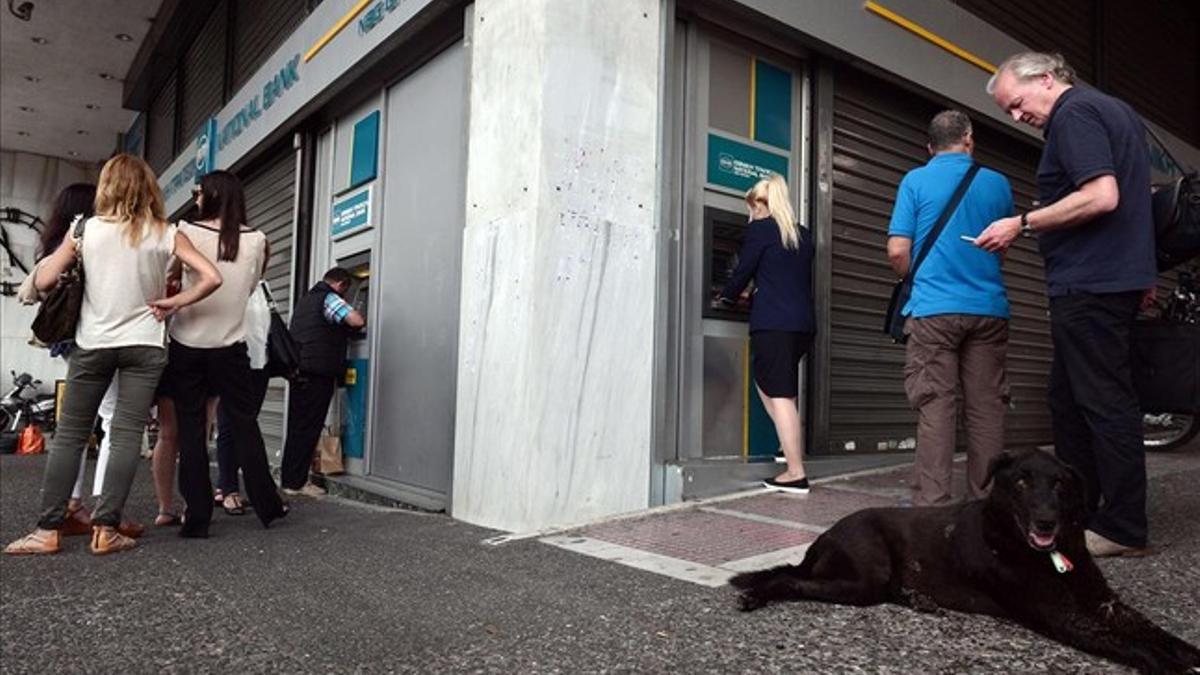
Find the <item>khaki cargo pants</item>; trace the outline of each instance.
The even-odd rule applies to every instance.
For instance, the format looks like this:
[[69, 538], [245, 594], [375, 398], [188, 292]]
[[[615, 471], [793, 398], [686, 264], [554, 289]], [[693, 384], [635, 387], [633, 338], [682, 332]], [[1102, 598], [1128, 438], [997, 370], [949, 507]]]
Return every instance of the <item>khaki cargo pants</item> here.
[[1005, 366], [1009, 321], [1000, 318], [958, 314], [949, 314], [923, 318], [909, 318], [904, 331], [909, 335], [904, 372], [906, 393], [909, 403], [918, 413], [917, 443], [913, 501], [918, 506], [945, 504], [951, 501], [951, 475], [958, 417], [958, 394], [962, 395], [967, 451], [967, 499], [977, 499], [986, 495], [984, 486], [989, 461], [1003, 450], [1005, 409], [1009, 398]]

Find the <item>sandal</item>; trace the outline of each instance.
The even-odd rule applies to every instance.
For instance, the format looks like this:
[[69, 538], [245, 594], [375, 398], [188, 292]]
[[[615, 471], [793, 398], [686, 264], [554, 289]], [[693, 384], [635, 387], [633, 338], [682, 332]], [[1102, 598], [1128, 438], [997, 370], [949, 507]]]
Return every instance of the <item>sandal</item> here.
[[230, 493], [223, 500], [221, 505], [226, 514], [233, 516], [240, 516], [245, 515], [246, 511], [245, 507], [238, 493]]
[[154, 520], [154, 525], [157, 527], [170, 527], [182, 525], [182, 519], [179, 515], [172, 513], [160, 511]]
[[38, 529], [33, 532], [11, 543], [4, 549], [4, 553], [10, 555], [31, 555], [54, 554], [61, 550], [60, 533], [56, 530], [44, 530]]

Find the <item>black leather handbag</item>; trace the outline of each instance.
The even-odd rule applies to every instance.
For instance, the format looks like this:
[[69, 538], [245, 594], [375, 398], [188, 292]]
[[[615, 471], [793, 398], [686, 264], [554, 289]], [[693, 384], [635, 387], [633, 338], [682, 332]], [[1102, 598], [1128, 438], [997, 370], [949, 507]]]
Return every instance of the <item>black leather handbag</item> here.
[[86, 221], [82, 218], [78, 218], [72, 226], [75, 252], [75, 260], [67, 270], [60, 274], [57, 285], [50, 291], [40, 305], [31, 327], [35, 338], [45, 345], [74, 340], [79, 320], [84, 293], [84, 274], [82, 256], [82, 242]]
[[903, 311], [912, 294], [913, 280], [918, 269], [930, 251], [957, 207], [981, 165], [973, 162], [960, 182], [948, 203], [931, 230], [921, 250], [910, 267], [908, 274], [898, 281], [893, 289], [885, 317], [883, 332], [889, 335], [895, 344], [906, 344], [908, 336], [904, 334], [905, 318]]
[[259, 281], [270, 309], [270, 323], [267, 342], [267, 362], [265, 369], [269, 377], [281, 377], [291, 380], [298, 376], [300, 365], [300, 354], [299, 349], [282, 317], [278, 311], [277, 306], [266, 281]]

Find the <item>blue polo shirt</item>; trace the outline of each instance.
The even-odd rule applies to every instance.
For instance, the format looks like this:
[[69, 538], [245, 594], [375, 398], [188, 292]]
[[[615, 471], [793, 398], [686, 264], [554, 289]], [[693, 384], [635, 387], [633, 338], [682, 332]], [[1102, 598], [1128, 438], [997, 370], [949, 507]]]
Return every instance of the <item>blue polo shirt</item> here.
[[[1012, 191], [1008, 180], [1001, 174], [986, 168], [981, 168], [916, 274], [911, 298], [903, 313], [919, 318], [945, 314], [962, 314], [1009, 318], [1010, 309], [1002, 277], [1000, 257], [961, 239], [963, 235], [976, 236], [995, 220], [1013, 215]], [[888, 234], [912, 239], [912, 261], [916, 259], [932, 229], [972, 162], [971, 156], [965, 153], [942, 153], [931, 158], [927, 164], [907, 173], [899, 185]]]
[[1054, 297], [1076, 292], [1109, 293], [1148, 289], [1156, 284], [1155, 242], [1151, 208], [1149, 155], [1143, 122], [1128, 104], [1094, 89], [1078, 86], [1066, 90], [1055, 103], [1045, 128], [1045, 147], [1036, 173], [1041, 205], [1053, 204], [1096, 177], [1112, 174], [1118, 184], [1119, 200], [1117, 209], [1071, 228], [1039, 233], [1039, 247], [1044, 259], [1049, 296]]

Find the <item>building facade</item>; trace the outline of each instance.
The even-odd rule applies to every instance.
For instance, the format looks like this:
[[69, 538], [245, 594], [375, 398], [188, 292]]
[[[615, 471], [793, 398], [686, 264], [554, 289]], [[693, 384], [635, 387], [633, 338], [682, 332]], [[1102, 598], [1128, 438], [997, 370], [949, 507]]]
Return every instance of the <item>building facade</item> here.
[[[733, 489], [770, 472], [777, 442], [750, 384], [746, 314], [711, 309], [708, 300], [727, 274], [746, 221], [740, 194], [770, 170], [789, 178], [801, 223], [813, 230], [817, 247], [815, 286], [820, 330], [802, 373], [802, 407], [808, 451], [814, 455], [911, 451], [916, 427], [900, 386], [903, 355], [879, 330], [893, 279], [883, 250], [892, 200], [902, 174], [926, 160], [924, 129], [932, 114], [949, 106], [966, 110], [975, 122], [979, 160], [1010, 177], [1019, 209], [1032, 206], [1039, 140], [1001, 116], [983, 89], [994, 63], [1024, 48], [1063, 50], [1087, 80], [1134, 103], [1182, 161], [1200, 166], [1197, 12], [1191, 6], [1064, 1], [1007, 3], [1003, 16], [978, 2], [794, 0], [477, 0], [223, 0], [174, 4], [140, 54], [127, 86], [128, 105], [146, 112], [128, 135], [160, 174], [170, 211], [183, 212], [195, 177], [214, 168], [234, 170], [245, 179], [251, 225], [268, 232], [273, 255], [267, 279], [284, 310], [328, 267], [341, 264], [361, 279], [355, 295], [370, 317], [366, 336], [352, 345], [340, 409], [349, 485], [505, 531], [536, 531]], [[1009, 367], [1014, 406], [1007, 425], [1010, 445], [1040, 444], [1051, 439], [1044, 395], [1051, 353], [1040, 259], [1033, 243], [1022, 242], [1004, 265], [1014, 310]], [[261, 421], [270, 448], [281, 448], [287, 390], [281, 380], [272, 389]], [[1171, 50], [1132, 38], [1166, 31]], [[1158, 151], [1154, 155], [1160, 173], [1177, 171]]]

